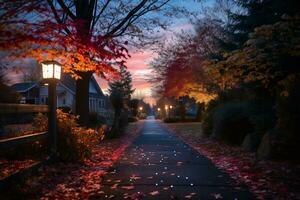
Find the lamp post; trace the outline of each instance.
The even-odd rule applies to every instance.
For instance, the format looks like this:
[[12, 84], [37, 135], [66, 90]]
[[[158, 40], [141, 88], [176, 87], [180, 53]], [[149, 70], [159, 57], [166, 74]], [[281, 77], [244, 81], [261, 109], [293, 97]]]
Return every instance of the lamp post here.
[[142, 118], [142, 114], [143, 108], [141, 105], [139, 108], [139, 117]]
[[157, 108], [158, 116], [159, 119], [161, 116], [161, 112], [160, 114], [161, 109], [159, 108]]
[[170, 110], [169, 113], [169, 117], [173, 116], [173, 110], [172, 112], [173, 106], [171, 105], [169, 106]]
[[50, 148], [51, 153], [50, 151], [52, 157], [56, 157], [57, 151], [57, 144], [56, 115], [57, 100], [56, 93], [56, 86], [61, 77], [61, 66], [58, 62], [52, 61], [46, 61], [41, 63], [42, 65], [42, 76], [44, 80], [48, 85], [48, 103], [49, 107], [48, 124], [48, 131], [50, 135], [50, 143], [51, 147]]
[[168, 119], [169, 117], [169, 110], [168, 112], [169, 106], [167, 105], [165, 105], [166, 115]]

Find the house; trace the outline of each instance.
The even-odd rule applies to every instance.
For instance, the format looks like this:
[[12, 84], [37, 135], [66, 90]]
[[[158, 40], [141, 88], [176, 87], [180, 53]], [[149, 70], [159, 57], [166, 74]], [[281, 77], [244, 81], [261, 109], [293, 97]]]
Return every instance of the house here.
[[[39, 82], [32, 82], [28, 83], [18, 83], [11, 86], [16, 91], [21, 95], [21, 103], [32, 104], [47, 104], [48, 100], [48, 86]], [[76, 84], [75, 80], [71, 76], [67, 74], [62, 74], [61, 79], [57, 85], [57, 107], [62, 108], [67, 108], [75, 112], [75, 104]], [[89, 108], [90, 112], [95, 112], [102, 116], [107, 117], [107, 98], [103, 93], [99, 85], [93, 76], [90, 81], [89, 88]]]

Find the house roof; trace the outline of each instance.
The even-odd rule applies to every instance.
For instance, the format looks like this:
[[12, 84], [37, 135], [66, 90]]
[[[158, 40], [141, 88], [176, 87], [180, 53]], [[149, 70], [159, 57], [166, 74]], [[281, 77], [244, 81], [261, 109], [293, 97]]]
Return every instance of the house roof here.
[[11, 86], [15, 91], [20, 92], [25, 92], [29, 90], [37, 85], [37, 82], [25, 82], [23, 83], [17, 83]]
[[69, 89], [75, 93], [76, 89], [76, 83], [74, 79], [68, 74], [63, 73], [61, 79], [61, 81], [59, 81]]
[[[63, 73], [61, 78], [60, 83], [65, 87], [71, 91], [75, 94], [76, 90], [76, 81], [68, 74]], [[17, 83], [11, 86], [14, 89], [18, 92], [26, 92], [38, 84], [38, 82], [26, 82], [22, 83]], [[88, 94], [92, 97], [99, 97], [104, 96], [104, 95], [98, 83], [94, 77], [92, 75], [91, 82], [94, 86], [97, 92], [97, 94], [91, 93]]]
[[99, 95], [100, 94], [101, 96], [105, 96], [104, 95], [101, 88], [100, 87], [94, 76], [92, 76], [91, 81], [95, 86], [96, 89]]

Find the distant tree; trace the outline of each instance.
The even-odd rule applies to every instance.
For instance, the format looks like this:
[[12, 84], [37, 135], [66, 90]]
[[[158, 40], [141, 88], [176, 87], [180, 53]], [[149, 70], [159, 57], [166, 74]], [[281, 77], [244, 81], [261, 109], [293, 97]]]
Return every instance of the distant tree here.
[[132, 88], [132, 80], [131, 73], [124, 67], [120, 68], [119, 77], [116, 81], [110, 82], [109, 83], [109, 90], [111, 93], [111, 90], [118, 90], [122, 92], [123, 96], [124, 106], [127, 107], [130, 101], [131, 97], [135, 90], [133, 89]]
[[0, 103], [18, 103], [20, 102], [20, 98], [19, 94], [10, 87], [7, 85], [8, 81], [8, 80], [5, 75], [5, 70], [4, 68], [0, 66]]
[[122, 111], [122, 110], [124, 107], [124, 96], [123, 91], [120, 84], [119, 86], [118, 83], [113, 84], [115, 85], [110, 85], [109, 91], [110, 95], [110, 99], [111, 103], [114, 108], [114, 118], [112, 128], [112, 137], [115, 137], [118, 133], [120, 130], [120, 119]]
[[198, 31], [196, 35], [185, 33], [179, 34], [175, 40], [165, 46], [158, 49], [158, 56], [151, 61], [151, 67], [155, 73], [149, 78], [149, 82], [153, 84], [157, 94], [161, 96], [171, 97], [190, 96], [200, 102], [202, 101], [206, 102], [213, 98], [215, 90], [211, 83], [210, 77], [207, 77], [202, 66], [202, 62], [216, 49], [212, 41], [215, 34], [219, 34], [215, 27], [208, 24], [203, 24], [203, 26], [196, 31]]
[[136, 117], [138, 114], [138, 108], [140, 100], [138, 99], [131, 99], [129, 103], [129, 107], [132, 113], [132, 115]]
[[22, 77], [23, 82], [35, 82], [40, 80], [40, 71], [38, 70], [38, 66], [32, 66], [28, 67], [24, 67], [21, 69]]

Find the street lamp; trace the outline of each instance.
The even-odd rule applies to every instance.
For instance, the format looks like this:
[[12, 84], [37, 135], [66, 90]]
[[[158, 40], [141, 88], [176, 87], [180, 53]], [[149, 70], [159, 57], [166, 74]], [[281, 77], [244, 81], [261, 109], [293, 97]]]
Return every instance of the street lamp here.
[[157, 108], [157, 110], [159, 113], [161, 109], [159, 108]]
[[168, 107], [170, 108], [169, 115], [169, 119], [171, 115], [172, 117], [173, 113], [172, 115], [173, 110], [172, 112], [173, 106], [171, 105]]
[[48, 80], [60, 80], [61, 76], [61, 66], [58, 62], [54, 61], [45, 61], [41, 63], [42, 65], [42, 71], [43, 79]]
[[61, 66], [58, 62], [54, 61], [45, 61], [41, 63], [42, 67], [42, 76], [44, 80], [48, 85], [48, 97], [49, 101], [48, 102], [49, 106], [48, 125], [48, 131], [50, 135], [51, 139], [51, 156], [56, 157], [57, 149], [57, 142], [56, 121], [56, 111], [57, 103], [56, 90], [56, 86], [61, 77]]
[[166, 115], [168, 119], [169, 117], [169, 110], [168, 112], [169, 106], [167, 105], [165, 105]]

